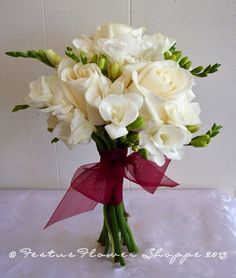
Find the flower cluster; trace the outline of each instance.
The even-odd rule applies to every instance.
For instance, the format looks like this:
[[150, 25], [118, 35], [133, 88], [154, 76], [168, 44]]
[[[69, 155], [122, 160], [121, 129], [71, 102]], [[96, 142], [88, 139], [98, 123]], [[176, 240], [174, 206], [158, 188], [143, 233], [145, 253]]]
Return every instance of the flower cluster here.
[[[73, 47], [66, 47], [65, 56], [61, 57], [51, 50], [44, 50], [21, 52], [8, 52], [7, 55], [35, 58], [54, 68], [55, 72], [49, 76], [42, 76], [37, 80], [30, 83], [30, 94], [26, 98], [27, 105], [23, 105], [22, 109], [35, 105], [40, 111], [48, 115], [48, 130], [54, 134], [54, 141], [61, 140], [70, 148], [81, 143], [88, 143], [93, 138], [99, 148], [129, 147], [160, 165], [164, 165], [165, 157], [175, 160], [181, 159], [183, 155], [183, 147], [188, 144], [197, 147], [208, 145], [210, 138], [207, 134], [193, 138], [193, 132], [197, 131], [201, 123], [200, 118], [200, 107], [198, 103], [193, 101], [195, 96], [192, 90], [195, 83], [193, 77], [198, 75], [203, 77], [218, 70], [219, 63], [206, 68], [200, 67], [191, 70], [191, 63], [187, 57], [181, 58], [181, 51], [175, 51], [175, 40], [166, 37], [161, 34], [145, 35], [145, 28], [135, 29], [129, 26], [120, 24], [103, 24], [90, 36], [82, 36], [73, 40]], [[208, 136], [208, 141], [204, 140]], [[20, 106], [14, 111], [19, 110]]]

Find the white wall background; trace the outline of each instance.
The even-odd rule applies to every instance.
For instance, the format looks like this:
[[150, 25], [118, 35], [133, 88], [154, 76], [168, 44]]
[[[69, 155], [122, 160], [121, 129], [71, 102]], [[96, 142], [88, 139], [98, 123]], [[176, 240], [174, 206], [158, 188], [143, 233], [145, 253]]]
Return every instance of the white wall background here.
[[179, 162], [172, 162], [167, 174], [184, 186], [197, 187], [214, 187], [232, 193], [236, 190], [236, 129], [235, 125], [236, 113], [236, 0], [230, 0], [119, 0], [115, 1], [107, 0], [0, 0], [0, 48], [2, 52], [0, 58], [0, 188], [67, 188], [75, 170], [82, 164], [99, 160], [94, 144], [79, 146], [71, 152], [61, 143], [50, 145], [51, 136], [46, 131], [46, 125], [44, 119], [36, 112], [28, 110], [16, 113], [11, 113], [12, 107], [16, 104], [22, 103], [24, 97], [28, 92], [28, 83], [39, 76], [48, 74], [48, 68], [35, 61], [23, 59], [14, 59], [2, 54], [7, 50], [20, 50], [44, 48], [51, 48], [62, 54], [65, 47], [71, 44], [72, 39], [83, 33], [91, 33], [100, 23], [109, 21], [123, 23], [129, 23], [136, 27], [143, 25], [149, 26], [149, 32], [160, 32], [177, 39], [177, 46], [189, 56], [196, 65], [220, 62], [222, 66], [219, 72], [207, 78], [196, 80], [195, 93], [202, 109], [203, 132], [214, 122], [221, 123], [224, 127], [222, 133], [207, 149], [187, 149], [183, 160]]

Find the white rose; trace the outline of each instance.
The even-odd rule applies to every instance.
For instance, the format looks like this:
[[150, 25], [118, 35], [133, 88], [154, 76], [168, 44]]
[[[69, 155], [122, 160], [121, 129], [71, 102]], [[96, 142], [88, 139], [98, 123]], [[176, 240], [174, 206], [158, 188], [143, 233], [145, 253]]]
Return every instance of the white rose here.
[[53, 75], [48, 77], [44, 76], [40, 77], [39, 79], [30, 83], [30, 92], [26, 99], [27, 103], [36, 105], [36, 107], [41, 108], [41, 112], [68, 113], [76, 106], [76, 102], [71, 92], [64, 82], [60, 81], [56, 76]]
[[[127, 91], [134, 92], [138, 92], [143, 95], [144, 99], [144, 104], [143, 108], [141, 112], [142, 116], [147, 120], [152, 120], [160, 121], [163, 113], [163, 102], [169, 101], [177, 103], [182, 102], [190, 102], [194, 97], [192, 90], [192, 86], [194, 85], [194, 81], [192, 76], [190, 72], [181, 68], [180, 68], [178, 64], [172, 61], [161, 61], [157, 62], [149, 63], [144, 63], [128, 66], [124, 69], [126, 69], [122, 75], [132, 76], [130, 82], [125, 82], [129, 84]], [[119, 80], [122, 80], [122, 76], [121, 76]]]
[[201, 111], [200, 107], [198, 103], [191, 103], [186, 102], [182, 103], [165, 103], [164, 105], [167, 116], [167, 118], [166, 122], [170, 124], [181, 126], [182, 125], [186, 126], [187, 125], [200, 125], [201, 121], [199, 117]]
[[171, 125], [161, 125], [154, 121], [150, 121], [148, 124], [146, 129], [140, 132], [140, 145], [146, 149], [149, 153], [149, 158], [155, 162], [160, 166], [164, 165], [165, 161], [165, 156], [171, 159], [176, 160], [180, 160], [183, 155], [183, 146], [191, 142], [192, 134], [185, 128], [178, 127]]
[[102, 74], [100, 68], [95, 64], [88, 64], [84, 65], [81, 63], [76, 63], [70, 59], [64, 58], [60, 63], [58, 69], [58, 74], [59, 78], [65, 82], [69, 87], [72, 92], [74, 97], [76, 100], [76, 107], [80, 108], [80, 109], [91, 122], [96, 125], [100, 125], [104, 123], [98, 112], [98, 106], [102, 98], [108, 94], [111, 81]]
[[104, 98], [101, 102], [99, 106], [99, 110], [102, 117], [105, 121], [111, 122], [105, 126], [106, 131], [112, 139], [115, 139], [128, 134], [128, 129], [127, 131], [126, 126], [133, 122], [138, 117], [139, 113], [139, 109], [142, 105], [143, 101], [141, 95], [129, 93], [124, 95], [118, 95], [112, 94]]
[[92, 133], [94, 128], [94, 127], [89, 121], [85, 119], [85, 115], [77, 108], [73, 111], [74, 112], [67, 115], [67, 119], [58, 122], [55, 126], [53, 130], [53, 133], [55, 137], [61, 140], [70, 148], [71, 148], [77, 144], [85, 144], [90, 142]]

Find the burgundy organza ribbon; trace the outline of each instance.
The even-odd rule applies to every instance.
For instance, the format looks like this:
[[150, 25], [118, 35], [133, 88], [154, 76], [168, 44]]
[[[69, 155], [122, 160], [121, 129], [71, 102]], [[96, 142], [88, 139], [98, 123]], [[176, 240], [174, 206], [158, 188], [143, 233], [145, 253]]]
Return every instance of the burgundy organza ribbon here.
[[166, 159], [165, 164], [161, 167], [149, 160], [145, 160], [142, 156], [135, 152], [127, 156], [127, 148], [120, 148], [120, 149], [116, 149], [100, 152], [100, 162], [81, 166], [76, 172], [73, 177], [69, 188], [46, 225], [45, 228], [59, 221], [87, 211], [93, 210], [97, 204], [97, 203], [118, 205], [122, 200], [123, 182], [124, 177], [133, 182], [139, 184], [142, 188], [151, 193], [154, 193], [158, 186], [162, 186], [173, 187], [179, 185], [164, 175], [171, 160]]

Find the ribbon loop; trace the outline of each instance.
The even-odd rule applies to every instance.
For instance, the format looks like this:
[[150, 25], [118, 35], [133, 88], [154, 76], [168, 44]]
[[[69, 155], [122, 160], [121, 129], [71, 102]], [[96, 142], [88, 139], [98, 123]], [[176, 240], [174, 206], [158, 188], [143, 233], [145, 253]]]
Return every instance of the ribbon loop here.
[[81, 213], [93, 210], [98, 203], [118, 205], [122, 201], [123, 183], [123, 179], [124, 177], [133, 182], [139, 184], [142, 188], [151, 193], [154, 193], [158, 186], [162, 186], [173, 187], [179, 185], [164, 175], [171, 160], [166, 159], [165, 164], [161, 167], [151, 161], [145, 159], [136, 152], [127, 156], [127, 148], [121, 148], [112, 150], [100, 151], [100, 162], [81, 166], [76, 172], [73, 177], [69, 188], [46, 225], [45, 228], [59, 221]]

